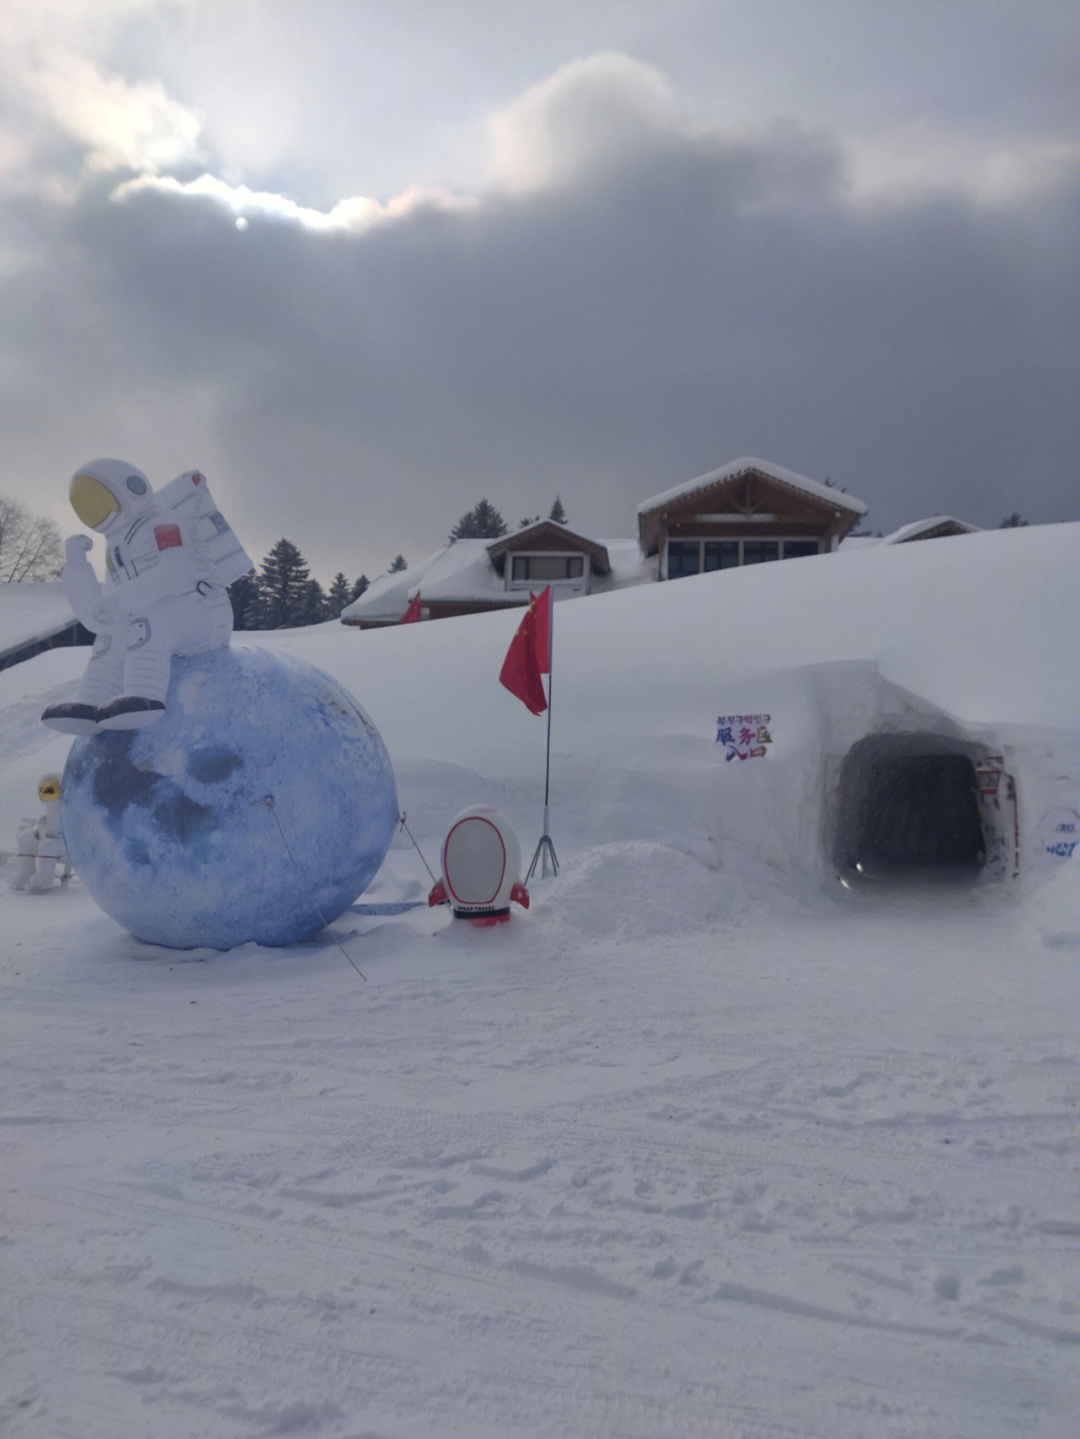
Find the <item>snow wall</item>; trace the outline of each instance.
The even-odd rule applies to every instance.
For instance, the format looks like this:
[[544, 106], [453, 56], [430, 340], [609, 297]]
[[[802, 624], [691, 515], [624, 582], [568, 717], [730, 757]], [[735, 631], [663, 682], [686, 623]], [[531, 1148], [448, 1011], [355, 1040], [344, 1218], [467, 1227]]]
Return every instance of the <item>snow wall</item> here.
[[946, 716], [882, 678], [875, 663], [837, 662], [805, 667], [759, 679], [733, 699], [745, 700], [719, 729], [710, 792], [714, 828], [726, 862], [740, 869], [765, 869], [799, 882], [830, 883], [860, 856], [860, 838], [873, 828], [871, 808], [882, 803], [869, 778], [880, 771], [882, 756], [952, 753], [973, 764], [986, 754], [985, 742], [965, 734]]
[[701, 821], [712, 825], [725, 865], [751, 872], [760, 868], [799, 883], [830, 886], [838, 878], [901, 878], [932, 872], [1041, 885], [1055, 875], [1080, 839], [1080, 738], [1072, 731], [1020, 726], [966, 726], [927, 701], [884, 679], [874, 663], [837, 662], [770, 676], [737, 693], [730, 744], [719, 742]]

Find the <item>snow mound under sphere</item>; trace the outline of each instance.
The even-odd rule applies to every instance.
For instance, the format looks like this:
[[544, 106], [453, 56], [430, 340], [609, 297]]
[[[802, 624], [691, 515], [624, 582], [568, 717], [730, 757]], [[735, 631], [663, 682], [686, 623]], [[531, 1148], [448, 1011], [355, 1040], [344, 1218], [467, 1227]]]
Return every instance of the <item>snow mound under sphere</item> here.
[[281, 947], [308, 938], [346, 909], [373, 879], [389, 848], [400, 815], [394, 777], [385, 745], [369, 717], [341, 686], [313, 666], [262, 650], [236, 646], [174, 660], [165, 716], [144, 730], [101, 732], [73, 744], [64, 773], [61, 805], [64, 835], [78, 877], [103, 910], [141, 941], [177, 948], [230, 948], [248, 942]]

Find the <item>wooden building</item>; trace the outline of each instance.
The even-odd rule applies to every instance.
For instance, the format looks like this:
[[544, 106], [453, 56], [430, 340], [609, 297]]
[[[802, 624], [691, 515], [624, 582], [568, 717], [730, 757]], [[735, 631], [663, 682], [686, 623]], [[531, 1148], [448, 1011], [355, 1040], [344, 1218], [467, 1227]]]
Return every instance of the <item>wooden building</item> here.
[[739, 459], [715, 472], [681, 484], [643, 503], [637, 510], [637, 539], [596, 541], [551, 520], [542, 520], [496, 539], [461, 539], [442, 548], [414, 568], [383, 576], [341, 613], [342, 623], [362, 629], [399, 624], [419, 598], [419, 618], [429, 620], [524, 606], [532, 594], [551, 584], [556, 598], [572, 598], [712, 570], [831, 552], [867, 510], [863, 502], [833, 488], [756, 459]]
[[718, 470], [680, 484], [642, 503], [637, 510], [639, 541], [644, 557], [658, 557], [659, 578], [668, 579], [779, 559], [803, 557], [831, 552], [868, 509], [863, 502], [841, 491], [757, 459], [743, 457]]

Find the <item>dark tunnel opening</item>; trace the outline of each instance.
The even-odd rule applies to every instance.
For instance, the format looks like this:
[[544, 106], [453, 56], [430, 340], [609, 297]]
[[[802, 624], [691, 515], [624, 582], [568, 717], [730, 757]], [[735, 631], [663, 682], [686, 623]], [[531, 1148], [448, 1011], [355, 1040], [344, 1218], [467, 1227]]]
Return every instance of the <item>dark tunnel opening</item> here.
[[914, 876], [961, 880], [976, 877], [986, 860], [986, 840], [979, 804], [975, 763], [971, 755], [944, 737], [915, 734], [870, 736], [853, 747], [841, 765], [834, 857], [840, 875], [868, 879], [893, 879]]

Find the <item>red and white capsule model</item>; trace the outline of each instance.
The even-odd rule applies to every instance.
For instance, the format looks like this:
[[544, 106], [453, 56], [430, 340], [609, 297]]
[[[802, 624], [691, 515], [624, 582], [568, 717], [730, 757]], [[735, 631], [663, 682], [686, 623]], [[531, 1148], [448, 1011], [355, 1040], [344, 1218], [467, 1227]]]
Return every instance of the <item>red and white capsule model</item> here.
[[429, 894], [429, 905], [450, 902], [455, 917], [465, 919], [477, 926], [495, 925], [509, 920], [511, 900], [528, 909], [530, 896], [521, 881], [521, 854], [519, 840], [505, 817], [491, 807], [477, 806], [462, 812], [454, 820], [444, 841], [441, 854], [442, 876]]

